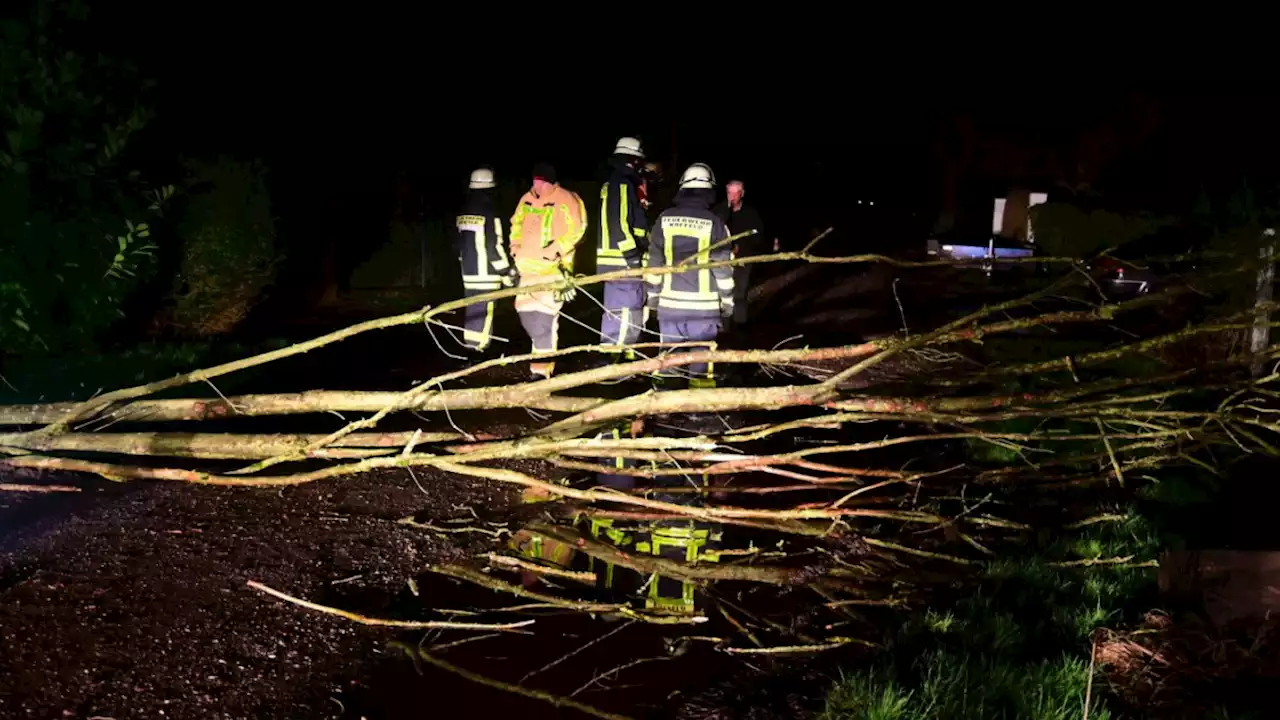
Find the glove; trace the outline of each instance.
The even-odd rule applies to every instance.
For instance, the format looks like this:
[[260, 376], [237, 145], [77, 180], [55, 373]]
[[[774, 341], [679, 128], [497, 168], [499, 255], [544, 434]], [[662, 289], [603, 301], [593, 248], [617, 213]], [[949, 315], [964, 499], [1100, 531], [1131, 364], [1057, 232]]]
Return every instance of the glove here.
[[577, 290], [573, 283], [573, 277], [571, 271], [563, 265], [558, 266], [562, 281], [562, 286], [553, 292], [553, 298], [558, 302], [567, 303], [576, 297]]

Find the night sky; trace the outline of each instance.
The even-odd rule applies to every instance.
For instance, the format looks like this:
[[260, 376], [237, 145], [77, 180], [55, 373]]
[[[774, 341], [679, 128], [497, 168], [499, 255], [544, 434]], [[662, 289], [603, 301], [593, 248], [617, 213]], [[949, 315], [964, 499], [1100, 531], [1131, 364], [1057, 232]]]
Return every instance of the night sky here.
[[331, 17], [285, 14], [249, 4], [144, 2], [94, 5], [94, 41], [115, 54], [132, 57], [158, 85], [151, 99], [158, 112], [145, 147], [153, 162], [221, 153], [267, 161], [282, 231], [295, 245], [335, 234], [357, 260], [380, 243], [397, 192], [413, 194], [426, 216], [450, 216], [472, 167], [488, 163], [503, 177], [525, 177], [534, 161], [550, 160], [565, 178], [594, 181], [619, 135], [640, 135], [651, 157], [666, 162], [678, 151], [676, 173], [693, 161], [709, 162], [722, 181], [740, 177], [774, 229], [795, 235], [847, 219], [851, 199], [870, 198], [929, 217], [936, 216], [950, 163], [962, 196], [986, 197], [1015, 182], [1043, 189], [1076, 184], [1082, 146], [1089, 181], [1131, 204], [1185, 206], [1201, 186], [1232, 187], [1248, 176], [1261, 185], [1272, 181], [1280, 156], [1273, 128], [1277, 98], [1115, 91], [1072, 80], [1016, 75], [1001, 69], [955, 75], [920, 74], [889, 83], [855, 59], [821, 58], [779, 50], [783, 65], [743, 65], [737, 74], [714, 53], [695, 65], [705, 48], [657, 47], [640, 42], [630, 55], [584, 32], [562, 48], [552, 33], [505, 36], [469, 22], [446, 22], [421, 10], [355, 9]]

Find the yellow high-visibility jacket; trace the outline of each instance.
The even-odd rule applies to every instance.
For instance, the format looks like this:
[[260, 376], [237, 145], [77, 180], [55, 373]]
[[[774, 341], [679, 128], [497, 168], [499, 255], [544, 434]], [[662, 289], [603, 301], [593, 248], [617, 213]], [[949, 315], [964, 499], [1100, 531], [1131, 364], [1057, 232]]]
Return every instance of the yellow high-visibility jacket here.
[[553, 273], [559, 266], [572, 269], [577, 245], [584, 236], [587, 228], [587, 218], [584, 203], [578, 195], [556, 184], [553, 189], [539, 197], [531, 190], [522, 197], [511, 220], [510, 251], [522, 275], [526, 274], [543, 275]]

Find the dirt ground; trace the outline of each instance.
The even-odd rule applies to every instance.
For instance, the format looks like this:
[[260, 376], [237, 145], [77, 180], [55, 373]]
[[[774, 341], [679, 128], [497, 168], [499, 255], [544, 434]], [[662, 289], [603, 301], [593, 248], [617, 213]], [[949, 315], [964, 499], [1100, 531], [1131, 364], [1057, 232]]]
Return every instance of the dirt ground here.
[[[416, 512], [420, 520], [458, 516], [462, 505], [501, 513], [514, 499], [506, 489], [419, 469], [416, 484], [406, 471], [390, 471], [280, 490], [243, 490], [150, 483], [113, 484], [92, 477], [0, 471], [0, 483], [47, 483], [82, 486], [85, 492], [41, 494], [0, 492], [0, 718], [201, 718], [313, 718], [456, 717], [462, 714], [582, 717], [532, 701], [483, 697], [462, 679], [437, 672], [420, 676], [386, 644], [405, 635], [298, 608], [246, 587], [249, 579], [302, 598], [375, 616], [406, 617], [407, 581], [432, 562], [462, 560], [488, 539], [460, 535], [447, 540], [392, 521]], [[810, 677], [804, 698], [791, 693], [794, 682], [772, 683], [770, 667], [724, 666], [695, 659], [677, 677], [634, 690], [651, 706], [681, 706], [679, 717], [782, 717], [808, 714], [830, 678]], [[379, 388], [403, 387], [432, 375], [427, 351], [405, 361], [405, 351], [423, 347], [422, 338], [390, 331], [284, 362], [276, 373], [236, 392], [352, 386], [346, 371], [376, 357], [386, 370], [371, 381]], [[509, 648], [467, 658], [473, 668], [492, 662], [545, 664], [601, 628], [570, 623], [527, 638], [528, 658]], [[783, 323], [760, 322], [737, 343], [764, 347], [802, 341], [791, 321], [801, 308], [788, 306]], [[881, 300], [806, 297], [804, 304], [888, 308]], [[585, 664], [546, 681], [571, 690], [597, 669]], [[517, 368], [506, 368], [485, 379], [497, 383], [523, 380]], [[585, 342], [583, 330], [566, 324], [564, 343]], [[515, 320], [506, 313], [498, 330], [519, 337]], [[458, 415], [460, 424], [475, 419], [486, 428], [499, 420]], [[659, 633], [634, 631], [660, 647]], [[683, 690], [669, 694], [652, 688], [678, 686]], [[433, 590], [422, 589], [425, 607]], [[832, 369], [814, 368], [820, 379]]]
[[82, 482], [93, 489], [83, 493], [47, 495], [0, 493], [0, 718], [316, 718], [344, 716], [342, 699], [356, 686], [394, 632], [364, 626], [283, 603], [246, 587], [248, 579], [322, 603], [358, 608], [371, 614], [429, 562], [461, 557], [461, 548], [391, 521], [423, 509], [430, 515], [456, 516], [455, 504], [500, 508], [509, 501], [507, 490], [418, 471], [421, 489], [402, 471], [267, 492], [157, 484], [112, 485], [64, 475], [5, 475], [0, 482]]

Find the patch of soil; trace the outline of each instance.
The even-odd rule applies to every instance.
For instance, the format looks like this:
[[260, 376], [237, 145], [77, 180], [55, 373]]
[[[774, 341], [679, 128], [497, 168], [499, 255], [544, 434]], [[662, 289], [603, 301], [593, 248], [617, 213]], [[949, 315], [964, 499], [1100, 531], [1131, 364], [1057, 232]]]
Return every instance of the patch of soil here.
[[822, 709], [826, 696], [833, 684], [834, 673], [823, 668], [829, 663], [814, 661], [783, 665], [765, 665], [768, 670], [745, 667], [737, 677], [717, 684], [689, 698], [680, 705], [674, 716], [680, 720], [774, 720], [810, 718]]
[[1098, 631], [1095, 660], [1121, 701], [1147, 717], [1170, 718], [1198, 718], [1207, 716], [1212, 710], [1225, 711], [1222, 717], [1253, 717], [1260, 707], [1259, 699], [1273, 696], [1280, 687], [1280, 626], [1274, 621], [1236, 623], [1217, 628], [1193, 616], [1172, 617], [1160, 612], [1148, 613], [1140, 627], [1130, 632]]
[[[68, 498], [0, 493], [0, 530], [0, 716], [7, 718], [163, 717], [168, 718], [305, 718], [342, 716], [341, 700], [395, 632], [364, 626], [282, 602], [245, 587], [250, 579], [299, 597], [372, 615], [386, 609], [397, 589], [429, 562], [456, 561], [472, 551], [466, 534], [446, 541], [392, 521], [407, 515], [449, 517], [467, 514], [464, 505], [499, 511], [510, 503], [510, 490], [419, 469], [416, 483], [404, 471], [389, 471], [275, 491], [151, 484], [113, 486]], [[92, 485], [78, 477], [50, 474], [40, 482]], [[46, 516], [38, 523], [3, 523], [9, 517]], [[13, 479], [7, 470], [0, 482], [33, 482], [31, 477]]]

